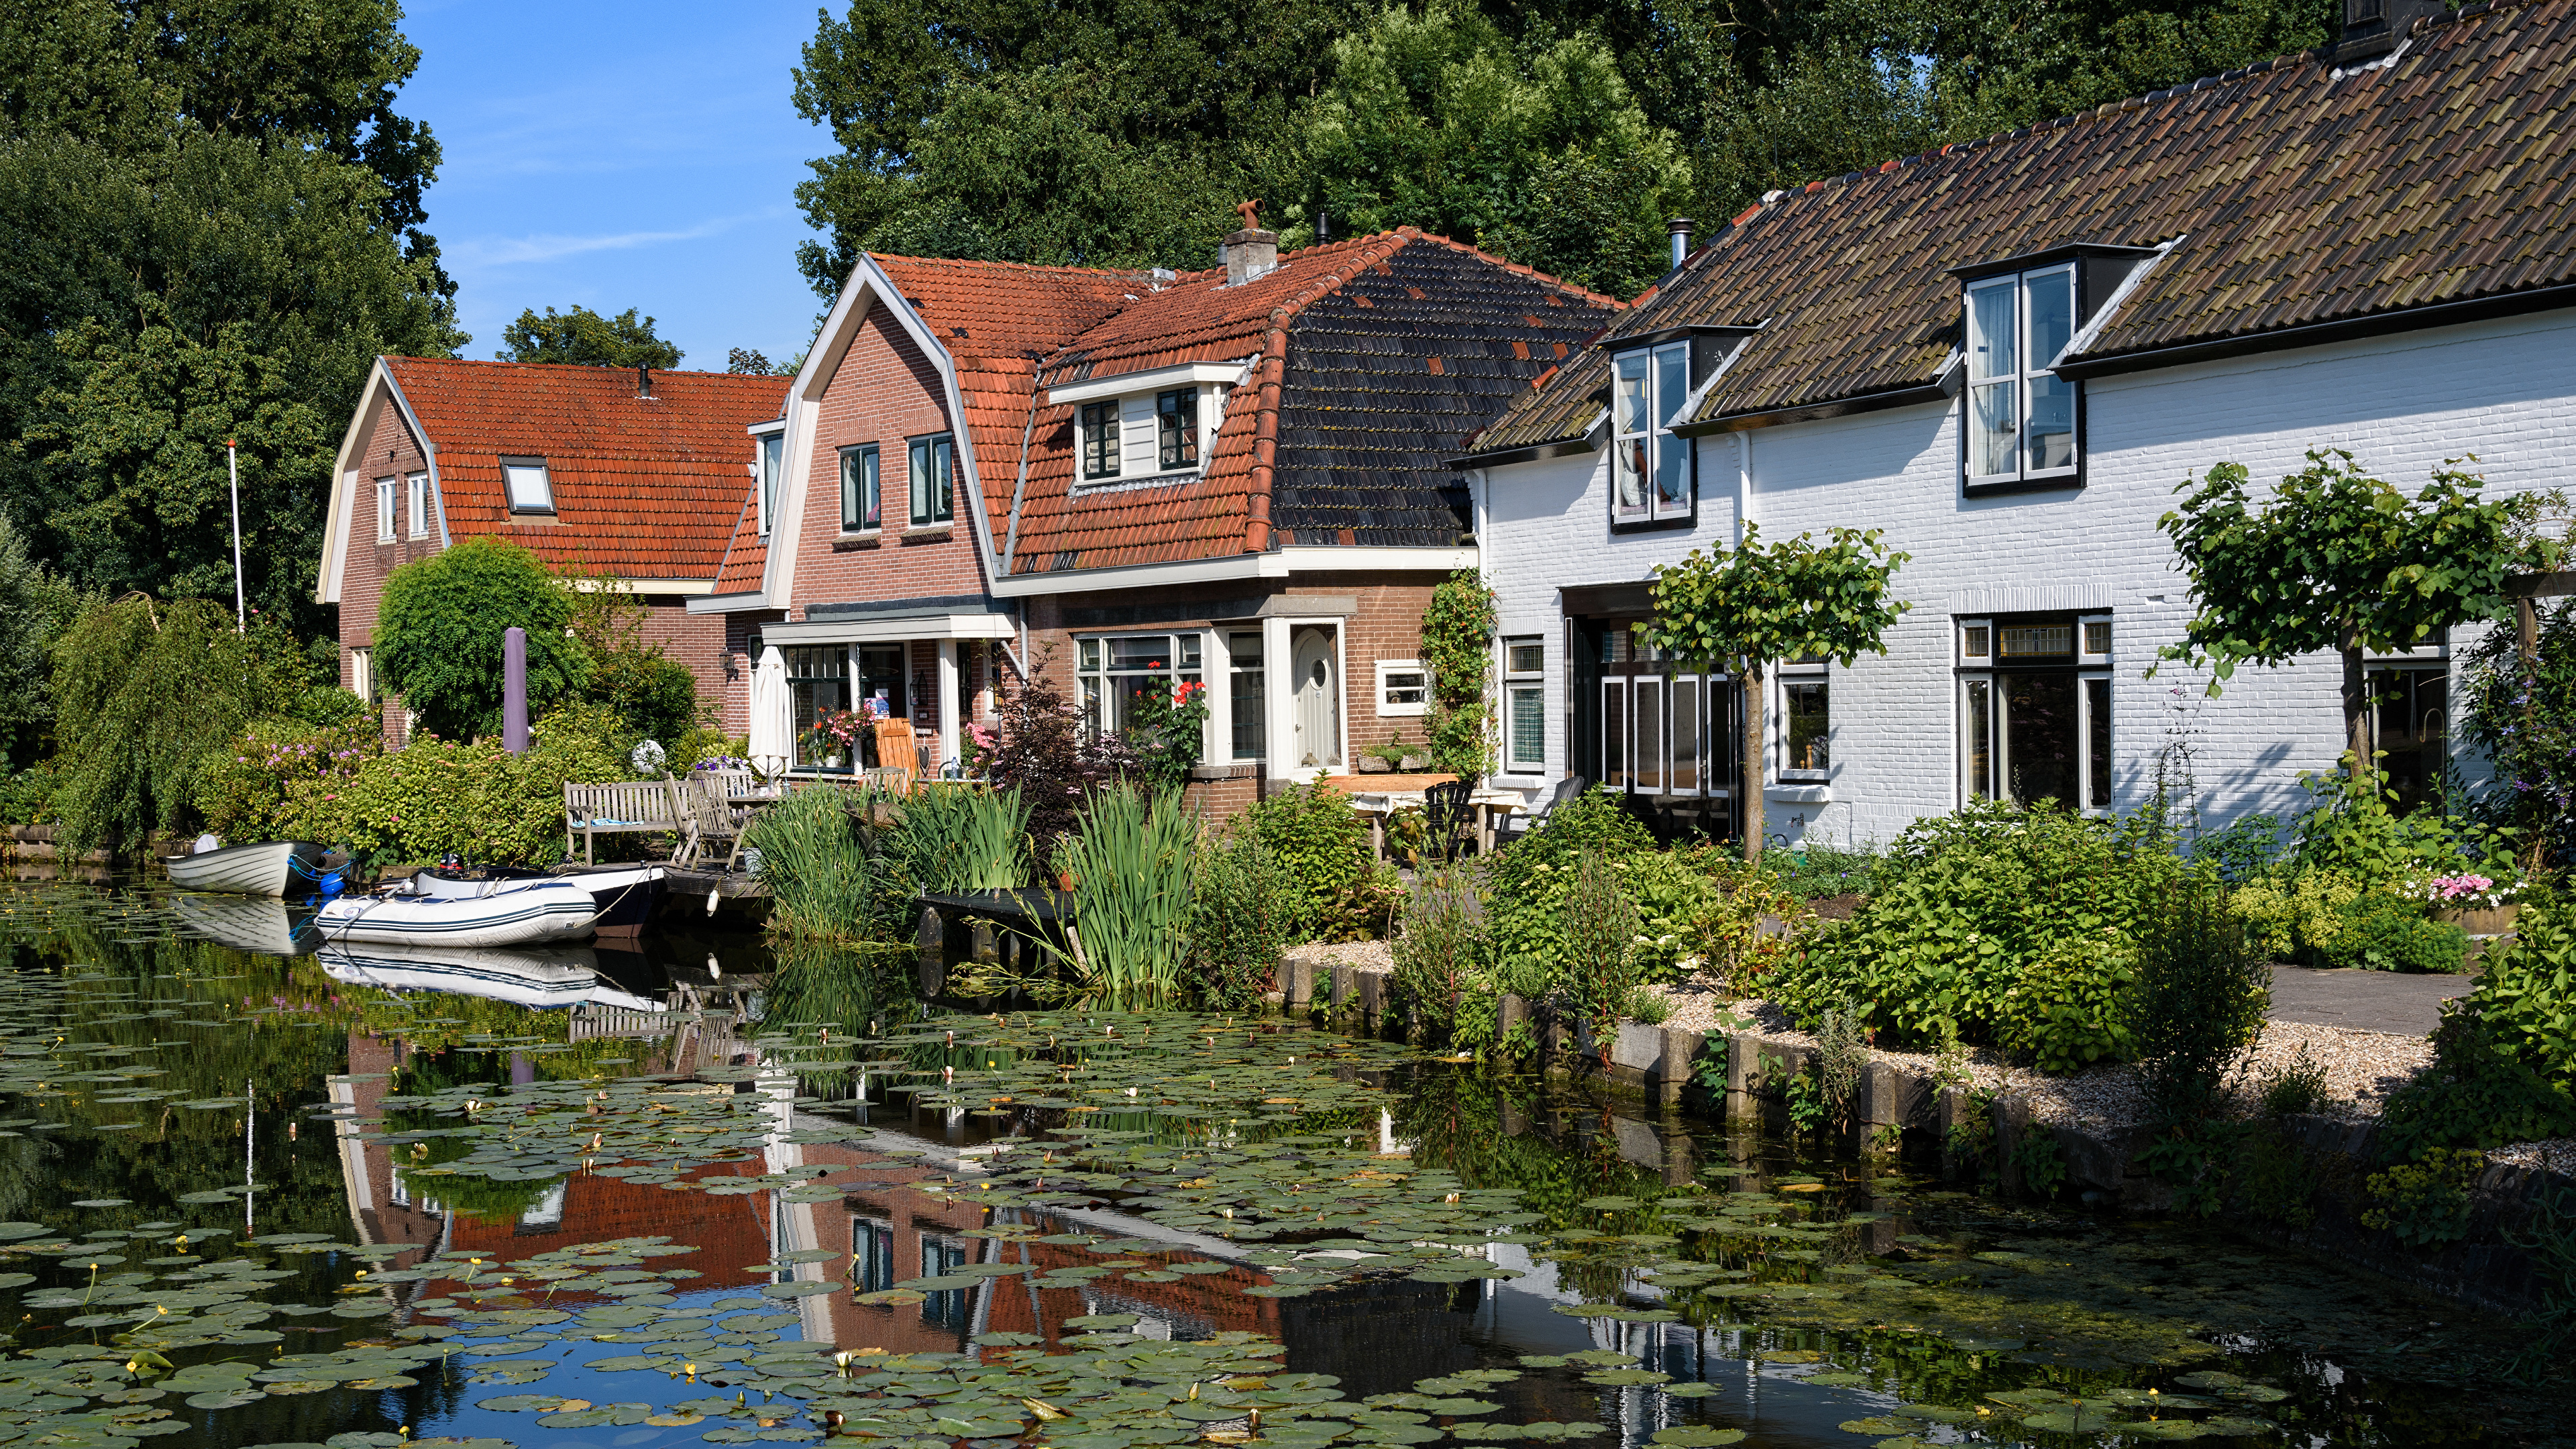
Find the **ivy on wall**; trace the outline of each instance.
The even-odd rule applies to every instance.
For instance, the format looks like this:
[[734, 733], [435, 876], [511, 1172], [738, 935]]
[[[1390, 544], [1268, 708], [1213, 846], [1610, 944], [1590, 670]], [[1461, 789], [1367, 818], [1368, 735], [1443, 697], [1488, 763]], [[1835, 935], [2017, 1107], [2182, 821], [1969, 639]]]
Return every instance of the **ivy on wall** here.
[[1435, 587], [1422, 619], [1421, 658], [1430, 675], [1431, 696], [1425, 718], [1428, 751], [1438, 771], [1479, 778], [1491, 773], [1494, 762], [1492, 708], [1488, 693], [1492, 670], [1492, 648], [1497, 626], [1495, 595], [1476, 570], [1459, 570]]

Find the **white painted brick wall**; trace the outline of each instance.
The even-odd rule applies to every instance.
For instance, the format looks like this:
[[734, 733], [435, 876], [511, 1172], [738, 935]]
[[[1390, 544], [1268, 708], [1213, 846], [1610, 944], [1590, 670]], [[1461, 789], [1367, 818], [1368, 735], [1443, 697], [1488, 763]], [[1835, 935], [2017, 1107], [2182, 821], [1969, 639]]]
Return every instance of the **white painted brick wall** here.
[[1887, 638], [1889, 653], [1835, 673], [1833, 803], [1824, 807], [1769, 804], [1772, 832], [1854, 842], [1884, 841], [1918, 816], [1952, 809], [1958, 793], [1949, 610], [1964, 592], [2009, 587], [2106, 589], [2116, 618], [2113, 687], [2115, 805], [2132, 809], [2151, 794], [2153, 763], [2179, 725], [2193, 742], [2203, 820], [2214, 826], [2256, 810], [2290, 813], [2304, 800], [2299, 774], [2331, 768], [2340, 749], [2339, 666], [2329, 653], [2276, 670], [2242, 669], [2221, 698], [2203, 698], [2204, 676], [2168, 669], [2144, 679], [2157, 647], [2178, 638], [2188, 607], [2170, 546], [2154, 525], [2175, 504], [2174, 485], [2220, 461], [2243, 462], [2259, 485], [2301, 468], [2308, 447], [2338, 446], [2411, 493], [2446, 459], [2474, 453], [2490, 494], [2559, 486], [2576, 467], [2576, 313], [2561, 312], [2095, 380], [2087, 384], [2088, 486], [2082, 491], [1965, 501], [1957, 488], [1957, 403], [1873, 413], [1700, 440], [1700, 524], [1694, 531], [1612, 536], [1608, 526], [1606, 454], [1492, 469], [1482, 538], [1505, 632], [1548, 639], [1550, 778], [1566, 770], [1561, 587], [1635, 580], [1711, 541], [1732, 542], [1740, 451], [1750, 441], [1753, 518], [1767, 539], [1838, 525], [1883, 529], [1890, 545], [1915, 555], [1898, 577], [1898, 593], [1916, 606]]

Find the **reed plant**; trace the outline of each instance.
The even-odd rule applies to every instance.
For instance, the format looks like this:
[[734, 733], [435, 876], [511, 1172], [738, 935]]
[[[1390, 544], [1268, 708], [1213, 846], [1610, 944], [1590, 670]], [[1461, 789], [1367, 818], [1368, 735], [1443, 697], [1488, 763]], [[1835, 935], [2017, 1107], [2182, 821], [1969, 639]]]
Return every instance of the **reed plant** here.
[[1148, 794], [1119, 785], [1095, 792], [1081, 811], [1078, 834], [1057, 846], [1057, 864], [1077, 877], [1073, 888], [1078, 946], [1057, 953], [1072, 961], [1085, 993], [1121, 1010], [1160, 1008], [1178, 1004], [1187, 949], [1200, 822], [1184, 808], [1180, 790], [1167, 788]]
[[902, 802], [899, 819], [888, 837], [887, 848], [902, 859], [915, 883], [924, 891], [942, 893], [1014, 888], [1032, 880], [1030, 825], [1032, 811], [1018, 787], [1002, 790], [977, 787], [934, 786], [920, 790]]
[[770, 927], [777, 934], [815, 940], [859, 941], [865, 939], [872, 880], [872, 865], [854, 822], [852, 808], [867, 809], [865, 798], [849, 799], [841, 789], [827, 784], [796, 789], [761, 813], [746, 831], [746, 844], [760, 852], [761, 872], [771, 895]]

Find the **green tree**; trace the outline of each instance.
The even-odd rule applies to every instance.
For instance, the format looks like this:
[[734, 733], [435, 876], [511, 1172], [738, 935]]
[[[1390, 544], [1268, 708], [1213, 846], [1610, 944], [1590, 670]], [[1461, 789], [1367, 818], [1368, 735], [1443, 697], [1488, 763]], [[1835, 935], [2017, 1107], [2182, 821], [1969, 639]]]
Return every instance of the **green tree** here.
[[1764, 547], [1748, 521], [1740, 546], [1695, 550], [1680, 564], [1657, 567], [1652, 585], [1653, 616], [1635, 629], [1641, 642], [1684, 661], [1728, 662], [1740, 671], [1745, 700], [1743, 748], [1743, 845], [1747, 862], [1758, 862], [1763, 848], [1766, 668], [1772, 663], [1796, 659], [1829, 659], [1848, 668], [1861, 652], [1885, 653], [1884, 634], [1912, 604], [1890, 598], [1890, 581], [1911, 555], [1884, 549], [1879, 531], [1833, 528], [1820, 548], [1808, 533]]
[[609, 318], [579, 305], [561, 314], [549, 306], [542, 315], [530, 307], [503, 331], [506, 345], [497, 355], [499, 360], [522, 363], [567, 364], [617, 368], [676, 369], [684, 353], [677, 346], [656, 336], [654, 317], [639, 317], [637, 308]]
[[385, 684], [418, 714], [424, 728], [443, 737], [466, 740], [500, 729], [504, 686], [504, 634], [512, 626], [526, 631], [528, 707], [532, 718], [582, 689], [588, 674], [587, 652], [566, 631], [573, 612], [566, 591], [531, 551], [495, 539], [476, 538], [393, 571], [385, 583], [376, 635], [376, 660]]
[[54, 803], [70, 845], [123, 852], [137, 847], [150, 832], [190, 829], [201, 780], [215, 756], [239, 735], [249, 720], [290, 706], [304, 687], [309, 664], [293, 640], [271, 624], [238, 633], [231, 609], [208, 600], [161, 601], [134, 594], [113, 602], [93, 601], [54, 644], [53, 695], [61, 772]]
[[1647, 120], [1604, 42], [1585, 34], [1511, 42], [1498, 27], [1464, 3], [1436, 3], [1419, 14], [1394, 5], [1333, 46], [1334, 79], [1304, 110], [1297, 146], [1326, 214], [1344, 231], [1381, 230], [1408, 223], [1461, 239], [1577, 283], [1623, 297], [1640, 291], [1668, 267], [1665, 219], [1690, 201], [1691, 174], [1676, 136]]
[[1426, 741], [1435, 769], [1465, 777], [1490, 775], [1493, 766], [1492, 705], [1488, 692], [1497, 619], [1494, 593], [1475, 570], [1460, 570], [1435, 587], [1421, 623], [1421, 660], [1430, 674], [1430, 698], [1425, 720]]
[[84, 590], [230, 597], [233, 586], [222, 440], [240, 439], [247, 594], [256, 606], [309, 632], [323, 622], [311, 597], [334, 451], [373, 357], [381, 353], [446, 354], [462, 342], [434, 239], [418, 230], [439, 151], [426, 130], [390, 109], [417, 59], [386, 0], [320, 0], [288, 10], [187, 1], [147, 7], [72, 0], [0, 9], [0, 256], [0, 483], [0, 505], [36, 555]]
[[2342, 449], [2309, 450], [2306, 469], [2283, 478], [2268, 501], [2257, 504], [2242, 464], [2222, 463], [2176, 487], [2189, 495], [2158, 524], [2173, 542], [2197, 608], [2180, 641], [2158, 649], [2161, 660], [2212, 668], [2208, 693], [2216, 697], [2241, 663], [2281, 666], [2302, 655], [2332, 648], [2340, 655], [2347, 766], [2356, 782], [2374, 769], [2365, 653], [2408, 649], [2450, 625], [2509, 617], [2503, 584], [2526, 552], [2514, 542], [2514, 507], [2509, 501], [2481, 502], [2473, 490], [2484, 482], [2445, 463], [2411, 502], [2396, 486], [2369, 475]]
[[27, 767], [49, 751], [53, 722], [51, 644], [76, 616], [81, 600], [75, 589], [31, 559], [22, 541], [4, 517], [0, 517], [0, 777]]

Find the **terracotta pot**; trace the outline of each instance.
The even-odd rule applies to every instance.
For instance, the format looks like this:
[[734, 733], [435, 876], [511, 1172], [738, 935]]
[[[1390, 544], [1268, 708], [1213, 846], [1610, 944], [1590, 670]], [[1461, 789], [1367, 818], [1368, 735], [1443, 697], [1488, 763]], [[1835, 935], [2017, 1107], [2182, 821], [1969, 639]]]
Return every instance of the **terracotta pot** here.
[[1056, 878], [1057, 887], [1060, 891], [1069, 893], [1075, 890], [1079, 881], [1079, 876], [1069, 871], [1060, 871]]
[[2499, 906], [2471, 909], [2437, 909], [2433, 917], [2442, 923], [2458, 925], [2474, 938], [2499, 936], [2511, 932], [2520, 908], [2520, 902], [2510, 902]]

